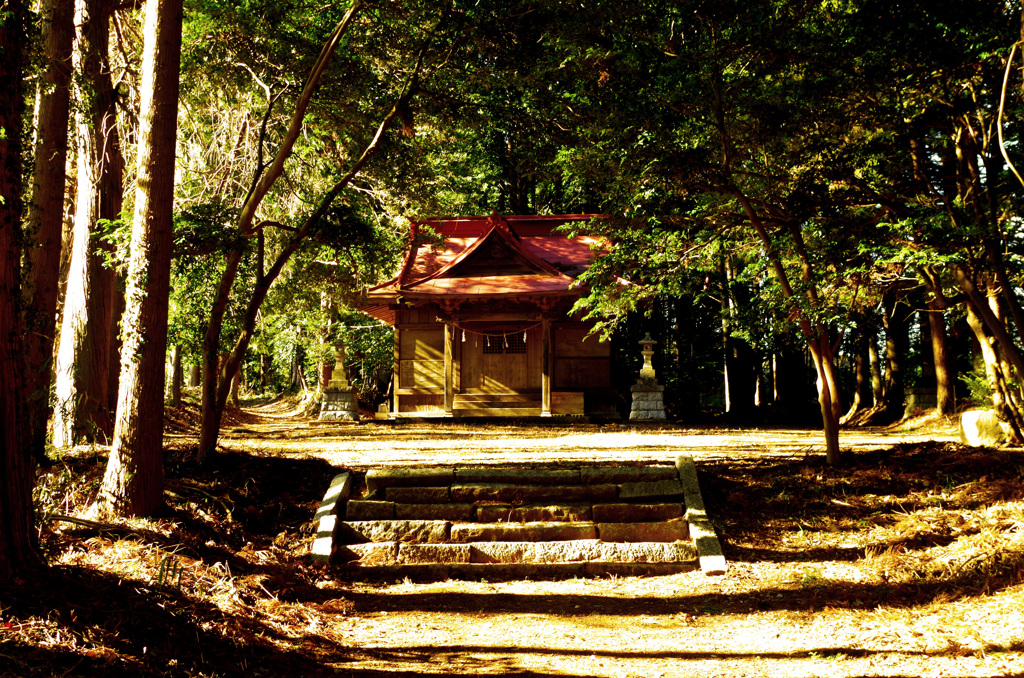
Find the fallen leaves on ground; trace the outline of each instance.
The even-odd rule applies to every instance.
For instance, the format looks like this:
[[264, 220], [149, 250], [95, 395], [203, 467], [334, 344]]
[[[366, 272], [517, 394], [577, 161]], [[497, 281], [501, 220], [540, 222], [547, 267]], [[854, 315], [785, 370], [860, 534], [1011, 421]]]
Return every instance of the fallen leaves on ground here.
[[[101, 525], [83, 517], [103, 471], [105, 448], [79, 446], [42, 471], [36, 493], [40, 543], [52, 567], [41, 579], [0, 591], [0, 676], [329, 676], [483, 675], [668, 676], [687, 675], [986, 676], [1024, 674], [1024, 454], [1019, 450], [971, 450], [949, 441], [948, 430], [853, 432], [844, 467], [830, 469], [818, 455], [819, 432], [750, 432], [664, 428], [484, 426], [319, 426], [284, 410], [254, 408], [232, 412], [221, 452], [202, 468], [194, 463], [194, 405], [172, 412], [166, 454], [168, 512], [156, 518]], [[332, 476], [341, 469], [411, 462], [413, 450], [422, 464], [462, 454], [494, 464], [663, 462], [683, 450], [694, 453], [707, 507], [731, 567], [721, 578], [697, 572], [655, 577], [613, 577], [551, 581], [357, 581], [308, 560], [313, 514]]]

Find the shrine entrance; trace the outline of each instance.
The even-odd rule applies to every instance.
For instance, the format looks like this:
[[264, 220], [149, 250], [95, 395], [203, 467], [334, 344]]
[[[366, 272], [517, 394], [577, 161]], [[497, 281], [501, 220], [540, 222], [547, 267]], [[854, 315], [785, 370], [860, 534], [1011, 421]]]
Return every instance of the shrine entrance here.
[[540, 389], [539, 379], [531, 379], [531, 372], [540, 373], [540, 345], [541, 337], [538, 328], [511, 326], [483, 329], [482, 325], [475, 324], [471, 328], [461, 330], [464, 338], [460, 341], [462, 352], [461, 391], [468, 393], [522, 393]]

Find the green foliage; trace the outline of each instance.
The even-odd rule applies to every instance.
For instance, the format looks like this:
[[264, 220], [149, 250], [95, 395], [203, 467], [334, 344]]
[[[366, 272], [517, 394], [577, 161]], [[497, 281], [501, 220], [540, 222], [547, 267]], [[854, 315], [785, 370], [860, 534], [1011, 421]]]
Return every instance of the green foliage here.
[[[648, 322], [666, 342], [666, 380], [683, 395], [713, 372], [723, 340], [739, 341], [757, 355], [792, 349], [797, 319], [848, 334], [887, 290], [912, 288], [921, 267], [935, 267], [953, 304], [959, 301], [947, 269], [960, 264], [983, 279], [990, 274], [982, 242], [997, 242], [1015, 285], [1024, 281], [1024, 240], [1017, 214], [1024, 196], [991, 141], [1005, 59], [1019, 32], [1020, 3], [997, 0], [830, 0], [816, 3], [685, 0], [681, 2], [502, 3], [452, 2], [443, 9], [422, 1], [369, 5], [325, 75], [286, 173], [263, 205], [265, 264], [286, 247], [293, 231], [365, 145], [421, 48], [426, 66], [415, 97], [353, 186], [330, 208], [274, 286], [261, 314], [247, 380], [265, 368], [259, 356], [274, 356], [278, 386], [297, 355], [311, 372], [336, 340], [351, 342], [363, 388], [381, 390], [390, 349], [383, 330], [367, 329], [342, 337], [340, 327], [371, 324], [346, 315], [361, 290], [392, 275], [405, 245], [406, 216], [509, 212], [610, 214], [583, 227], [613, 244], [579, 280], [585, 292], [578, 310], [627, 333]], [[348, 5], [307, 6], [265, 0], [191, 2], [185, 41], [173, 335], [194, 354], [220, 265], [210, 255], [241, 246], [246, 252], [223, 342], [233, 341], [230, 324], [261, 266], [253, 243], [233, 241], [231, 220], [285, 132], [292, 104], [324, 39]], [[971, 190], [962, 140], [974, 133], [988, 145], [975, 153], [985, 190]], [[1019, 88], [1011, 85], [1004, 115], [1011, 122], [1024, 115]], [[1011, 157], [1020, 156], [1016, 124], [1003, 124]], [[770, 247], [754, 232], [743, 197], [763, 222]], [[784, 291], [771, 264], [776, 255], [793, 293]], [[683, 345], [708, 347], [684, 361]]]
[[245, 251], [240, 274], [235, 282], [231, 303], [225, 315], [225, 330], [222, 334], [221, 350], [227, 350], [238, 334], [240, 318], [246, 298], [246, 292], [251, 288], [255, 278], [255, 254], [250, 242], [238, 239], [234, 234], [235, 209], [219, 202], [188, 207], [175, 213], [174, 226], [174, 256], [172, 263], [168, 328], [168, 344], [181, 346], [183, 362], [193, 365], [201, 365], [201, 351], [209, 315], [223, 268], [222, 254], [228, 249], [241, 248]]

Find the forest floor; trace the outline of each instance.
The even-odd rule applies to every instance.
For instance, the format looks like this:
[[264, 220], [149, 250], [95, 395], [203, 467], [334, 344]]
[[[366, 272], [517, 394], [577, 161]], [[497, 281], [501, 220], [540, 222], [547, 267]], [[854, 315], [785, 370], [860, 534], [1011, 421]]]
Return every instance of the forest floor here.
[[[55, 464], [39, 473], [40, 544], [50, 565], [46, 576], [0, 591], [0, 676], [409, 676], [442, 675], [611, 676], [1024, 676], [1024, 449], [969, 449], [958, 445], [951, 422], [925, 417], [889, 429], [843, 430], [844, 467], [825, 467], [820, 431], [574, 425], [546, 426], [380, 424], [321, 426], [277, 403], [232, 411], [223, 431], [221, 452], [203, 468], [194, 463], [196, 412], [192, 405], [169, 412], [166, 440], [167, 515], [113, 525], [89, 522], [86, 511], [103, 472], [106, 448], [86, 445], [59, 454]], [[683, 451], [694, 455], [708, 512], [719, 532], [730, 569], [721, 577], [694, 572], [664, 576], [580, 578], [557, 581], [355, 581], [309, 559], [313, 514], [334, 473], [390, 465], [461, 463], [537, 464], [670, 461]]]

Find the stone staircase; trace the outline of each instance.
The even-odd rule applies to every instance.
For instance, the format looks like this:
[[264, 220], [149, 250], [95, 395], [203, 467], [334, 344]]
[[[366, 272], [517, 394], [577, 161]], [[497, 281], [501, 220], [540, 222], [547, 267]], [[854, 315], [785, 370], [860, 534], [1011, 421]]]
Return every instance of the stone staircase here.
[[652, 574], [686, 571], [699, 567], [710, 573], [726, 569], [717, 540], [706, 520], [691, 459], [683, 456], [676, 465], [534, 468], [459, 466], [372, 469], [364, 474], [342, 473], [335, 477], [315, 518], [319, 522], [311, 557], [345, 570], [349, 577], [407, 576], [421, 578], [510, 578]]

